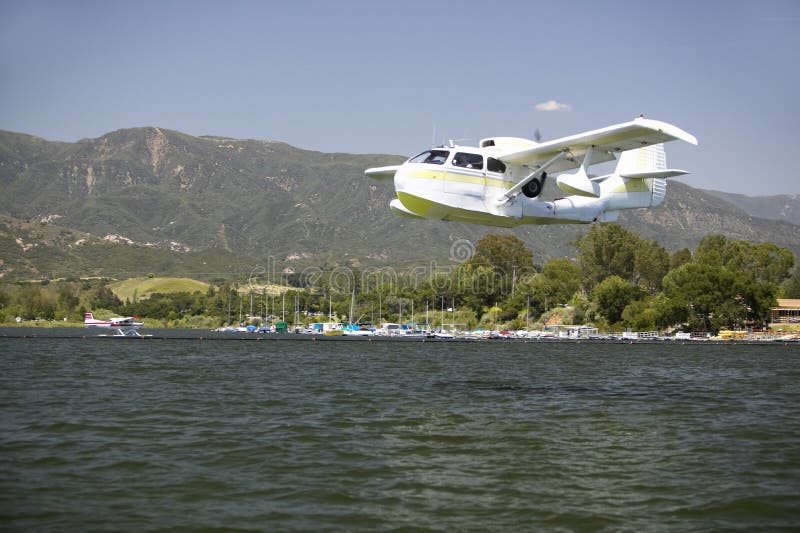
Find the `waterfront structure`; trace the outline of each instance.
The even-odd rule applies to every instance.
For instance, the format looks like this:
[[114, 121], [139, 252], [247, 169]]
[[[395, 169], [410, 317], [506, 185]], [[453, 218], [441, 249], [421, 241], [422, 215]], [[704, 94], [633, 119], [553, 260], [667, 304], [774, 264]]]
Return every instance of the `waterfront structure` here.
[[785, 324], [796, 324], [800, 325], [800, 299], [777, 299], [778, 305], [775, 307], [770, 308], [770, 313], [769, 322], [771, 327], [778, 327]]

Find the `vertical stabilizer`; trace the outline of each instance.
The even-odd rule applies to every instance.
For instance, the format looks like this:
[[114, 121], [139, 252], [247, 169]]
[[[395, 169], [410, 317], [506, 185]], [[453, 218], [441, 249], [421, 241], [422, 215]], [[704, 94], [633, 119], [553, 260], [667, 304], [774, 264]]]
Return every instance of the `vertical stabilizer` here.
[[656, 206], [662, 203], [666, 194], [666, 177], [683, 174], [686, 172], [669, 170], [666, 166], [666, 158], [663, 144], [655, 144], [623, 152], [619, 156], [617, 164], [612, 176], [601, 183], [602, 196], [606, 201], [606, 209], [630, 209]]
[[[663, 144], [657, 144], [623, 152], [620, 156], [615, 173], [623, 177], [628, 176], [667, 170], [665, 150]], [[650, 178], [644, 179], [644, 183], [652, 194], [650, 206], [656, 206], [662, 203], [666, 194], [666, 178]]]
[[664, 144], [654, 144], [621, 153], [612, 177], [601, 184], [605, 195], [609, 200], [608, 207], [612, 209], [634, 209], [640, 207], [649, 207], [658, 205], [662, 203], [667, 193], [667, 176], [671, 174], [667, 167], [667, 157], [664, 152]]
[[645, 172], [667, 170], [665, 152], [663, 144], [655, 144], [632, 150], [629, 150], [621, 153], [616, 168], [616, 174], [623, 175], [637, 174]]

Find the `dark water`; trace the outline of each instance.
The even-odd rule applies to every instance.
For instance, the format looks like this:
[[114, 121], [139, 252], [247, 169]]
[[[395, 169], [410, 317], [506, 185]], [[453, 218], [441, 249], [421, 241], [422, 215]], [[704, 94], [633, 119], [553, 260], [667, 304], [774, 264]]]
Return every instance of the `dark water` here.
[[800, 346], [527, 343], [412, 343], [242, 342], [186, 340], [0, 339], [0, 529], [28, 531], [195, 529], [508, 531], [513, 530], [769, 530], [800, 527]]

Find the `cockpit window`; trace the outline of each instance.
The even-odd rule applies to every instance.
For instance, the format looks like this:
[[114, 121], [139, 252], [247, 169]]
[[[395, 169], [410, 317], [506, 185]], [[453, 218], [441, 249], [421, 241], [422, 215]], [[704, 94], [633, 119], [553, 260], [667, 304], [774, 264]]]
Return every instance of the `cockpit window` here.
[[445, 150], [428, 150], [408, 160], [409, 163], [417, 163], [438, 164], [440, 165], [445, 163], [449, 155], [449, 151]]
[[459, 152], [454, 155], [452, 164], [455, 166], [473, 169], [483, 169], [483, 157], [478, 154]]
[[487, 167], [489, 171], [503, 173], [507, 170], [505, 164], [495, 158], [489, 157], [487, 160]]

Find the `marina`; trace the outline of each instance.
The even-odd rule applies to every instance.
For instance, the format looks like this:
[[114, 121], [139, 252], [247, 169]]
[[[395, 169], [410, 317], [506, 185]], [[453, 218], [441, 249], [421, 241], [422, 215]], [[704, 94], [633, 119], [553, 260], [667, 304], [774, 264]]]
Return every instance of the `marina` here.
[[371, 332], [367, 334], [346, 334], [341, 330], [332, 335], [325, 332], [271, 332], [240, 330], [213, 330], [166, 328], [149, 329], [138, 335], [108, 335], [81, 328], [17, 327], [0, 327], [0, 338], [38, 339], [36, 338], [138, 340], [234, 341], [347, 342], [464, 342], [497, 344], [502, 343], [596, 343], [629, 344], [635, 343], [686, 344], [773, 344], [777, 343], [800, 346], [800, 338], [796, 335], [771, 334], [748, 336], [719, 336], [715, 337], [699, 336], [695, 337], [619, 334], [583, 336], [510, 332], [449, 333], [441, 332], [398, 334], [389, 335]]

